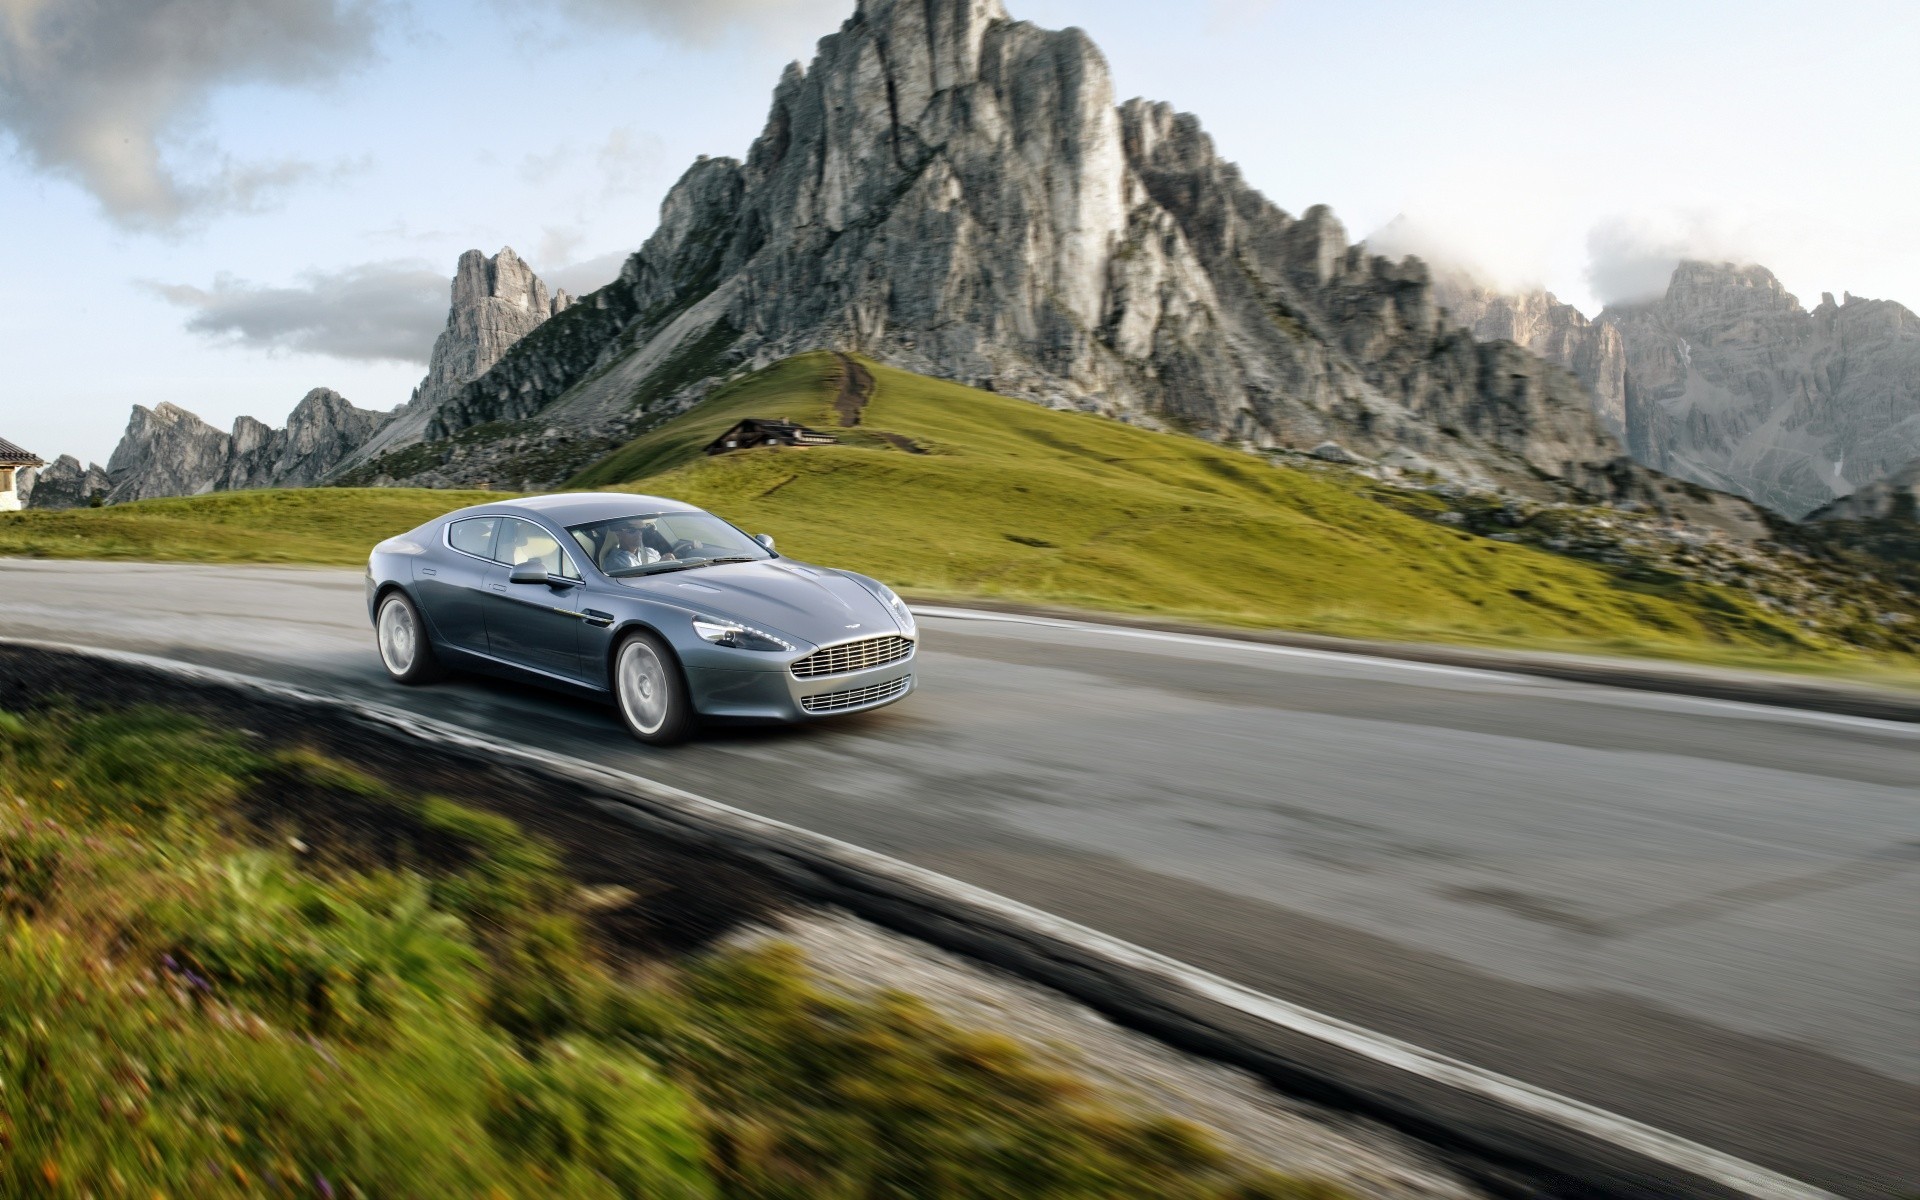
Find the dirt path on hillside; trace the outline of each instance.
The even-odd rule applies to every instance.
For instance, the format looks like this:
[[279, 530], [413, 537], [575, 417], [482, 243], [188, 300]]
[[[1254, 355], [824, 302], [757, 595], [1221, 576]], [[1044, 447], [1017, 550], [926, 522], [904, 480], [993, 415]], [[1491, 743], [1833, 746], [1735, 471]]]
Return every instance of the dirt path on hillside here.
[[833, 405], [841, 428], [858, 426], [863, 411], [873, 394], [875, 383], [872, 375], [850, 355], [843, 352], [835, 352], [842, 368], [840, 387]]

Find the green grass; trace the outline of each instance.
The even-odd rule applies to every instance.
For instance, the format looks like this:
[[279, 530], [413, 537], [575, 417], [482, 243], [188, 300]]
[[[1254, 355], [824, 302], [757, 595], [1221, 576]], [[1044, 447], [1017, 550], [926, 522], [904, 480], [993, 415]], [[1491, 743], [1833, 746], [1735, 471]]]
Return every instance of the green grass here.
[[[704, 505], [755, 531], [774, 533], [786, 554], [868, 572], [922, 598], [1000, 600], [1358, 637], [1678, 658], [1735, 665], [1912, 680], [1915, 664], [1903, 655], [1873, 655], [1764, 609], [1742, 590], [1635, 573], [1441, 526], [1341, 476], [1283, 467], [1188, 436], [1151, 432], [1094, 416], [1064, 412], [869, 363], [877, 388], [858, 428], [838, 431], [831, 407], [841, 372], [835, 355], [817, 352], [788, 359], [723, 387], [701, 405], [609, 454], [568, 481], [567, 487], [651, 491]], [[0, 515], [0, 555], [240, 562], [360, 563], [372, 543], [447, 510], [500, 495], [395, 488], [239, 492], [70, 512]], [[845, 444], [827, 448], [755, 450], [706, 459], [700, 448], [744, 416], [784, 417], [841, 433]]]
[[[568, 486], [629, 488], [701, 504], [756, 532], [773, 533], [785, 554], [867, 572], [923, 597], [990, 598], [1353, 636], [1666, 656], [1770, 666], [1866, 666], [1863, 655], [1765, 611], [1737, 590], [1683, 582], [1638, 583], [1600, 565], [1478, 537], [1403, 513], [1332, 477], [1278, 466], [1187, 436], [1156, 433], [1090, 415], [1067, 413], [870, 363], [877, 389], [857, 429], [839, 430], [848, 444], [816, 449], [758, 449], [706, 459], [699, 448], [742, 416], [781, 416], [829, 429], [840, 367], [829, 353], [793, 358], [728, 387], [685, 416], [635, 440], [570, 481]], [[925, 451], [915, 455], [887, 442], [889, 433]]]
[[1340, 1200], [1340, 1188], [1267, 1174], [1228, 1153], [1199, 1128], [1120, 1105], [1003, 1037], [955, 1025], [908, 995], [848, 996], [822, 987], [790, 948], [718, 952], [683, 963], [605, 959], [558, 855], [492, 814], [394, 791], [343, 764], [156, 709], [84, 712], [57, 707], [26, 715], [0, 710], [0, 1196], [418, 1196], [642, 1198], [1100, 1197], [1183, 1200]]
[[159, 561], [364, 564], [373, 544], [453, 509], [500, 498], [500, 493], [396, 489], [314, 489], [221, 492], [199, 497], [152, 500], [101, 508], [0, 514], [0, 556]]
[[834, 423], [825, 408], [839, 388], [839, 365], [832, 354], [810, 354], [787, 359], [719, 390], [692, 411], [639, 438], [583, 470], [564, 485], [568, 488], [590, 489], [628, 483], [698, 459], [703, 448], [741, 418], [749, 416], [785, 417], [826, 429]]

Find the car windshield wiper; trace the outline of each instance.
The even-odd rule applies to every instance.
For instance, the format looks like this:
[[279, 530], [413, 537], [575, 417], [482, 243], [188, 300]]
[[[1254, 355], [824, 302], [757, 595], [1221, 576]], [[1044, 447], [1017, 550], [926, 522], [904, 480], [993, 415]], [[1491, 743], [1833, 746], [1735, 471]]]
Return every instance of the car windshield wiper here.
[[686, 569], [715, 565], [739, 563], [757, 561], [754, 556], [723, 556], [696, 561], [686, 564]]
[[679, 561], [669, 561], [631, 568], [609, 573], [609, 578], [623, 578], [637, 576], [646, 576], [688, 570], [712, 565], [755, 561], [759, 561], [752, 556], [729, 556], [683, 562]]

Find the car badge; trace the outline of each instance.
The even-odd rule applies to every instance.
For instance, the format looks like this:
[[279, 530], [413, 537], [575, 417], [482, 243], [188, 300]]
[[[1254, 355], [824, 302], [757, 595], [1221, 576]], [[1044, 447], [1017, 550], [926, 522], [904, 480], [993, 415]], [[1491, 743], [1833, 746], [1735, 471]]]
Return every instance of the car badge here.
[[846, 625], [844, 628], [851, 630], [862, 628], [862, 625], [858, 623]]

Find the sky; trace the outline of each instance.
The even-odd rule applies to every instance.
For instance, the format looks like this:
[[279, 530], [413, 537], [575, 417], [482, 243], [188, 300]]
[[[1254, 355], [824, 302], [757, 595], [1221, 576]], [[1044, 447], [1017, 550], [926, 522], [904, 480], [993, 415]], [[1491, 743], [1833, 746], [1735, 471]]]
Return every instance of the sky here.
[[[0, 436], [40, 453], [106, 461], [134, 404], [175, 403], [226, 429], [242, 413], [277, 424], [311, 387], [331, 387], [367, 409], [405, 402], [446, 316], [448, 277], [461, 251], [512, 246], [551, 283], [580, 293], [607, 281], [653, 229], [661, 196], [698, 154], [742, 155], [761, 126], [778, 72], [851, 12], [853, 0], [0, 0], [0, 226], [8, 230]], [[1047, 27], [1082, 26], [1109, 57], [1119, 100], [1140, 94], [1194, 113], [1253, 184], [1289, 212], [1329, 203], [1356, 241], [1396, 221], [1404, 243], [1508, 286], [1544, 286], [1586, 311], [1657, 288], [1681, 254], [1764, 263], [1809, 305], [1825, 290], [1920, 304], [1919, 7], [1908, 2], [1543, 4], [1528, 2], [1006, 0], [1012, 15]]]

